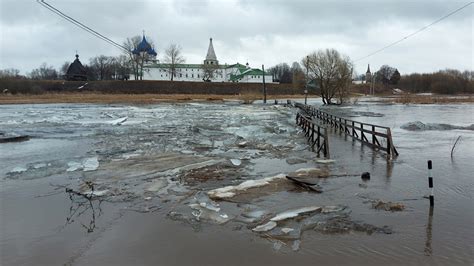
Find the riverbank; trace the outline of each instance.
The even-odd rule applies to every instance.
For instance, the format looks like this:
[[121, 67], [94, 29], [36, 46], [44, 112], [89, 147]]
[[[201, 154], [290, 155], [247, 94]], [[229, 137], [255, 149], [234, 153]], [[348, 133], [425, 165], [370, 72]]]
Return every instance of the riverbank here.
[[[28, 94], [0, 95], [0, 104], [33, 104], [56, 103], [95, 103], [112, 104], [116, 103], [139, 104], [149, 104], [167, 102], [183, 102], [190, 101], [221, 102], [229, 100], [234, 101], [241, 101], [245, 103], [249, 103], [263, 98], [262, 94], [256, 94], [252, 93], [236, 95], [204, 94], [106, 94], [100, 93], [89, 92], [85, 93], [47, 93], [38, 95]], [[302, 98], [304, 95], [272, 95], [267, 98], [268, 100], [283, 99]]]

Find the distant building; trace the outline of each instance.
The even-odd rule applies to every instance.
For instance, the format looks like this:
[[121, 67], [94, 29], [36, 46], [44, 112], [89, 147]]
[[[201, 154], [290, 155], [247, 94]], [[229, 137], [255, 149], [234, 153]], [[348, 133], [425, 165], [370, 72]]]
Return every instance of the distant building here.
[[144, 34], [143, 33], [142, 41], [132, 50], [132, 54], [137, 56], [147, 54], [147, 58], [148, 58], [151, 60], [156, 59], [154, 58], [158, 55], [157, 54], [153, 47], [148, 43]]
[[370, 69], [370, 64], [368, 64], [368, 67], [366, 72], [365, 79], [366, 83], [370, 83], [372, 79], [372, 75]]
[[[209, 79], [209, 81], [216, 82], [230, 82], [253, 83], [263, 83], [263, 75], [265, 75], [265, 81], [268, 83], [272, 83], [272, 75], [257, 68], [250, 68], [249, 64], [243, 65], [238, 63], [230, 65], [225, 64], [223, 65], [219, 64], [213, 45], [211, 37], [206, 57], [205, 57], [202, 64], [177, 64], [176, 66], [177, 70], [173, 79], [175, 81], [191, 81], [200, 82], [207, 81], [205, 76], [206, 68], [213, 67], [213, 77]], [[156, 60], [151, 60], [144, 67], [143, 80], [171, 80], [170, 65], [171, 64], [161, 63]]]
[[87, 80], [87, 72], [85, 68], [82, 64], [79, 59], [79, 54], [75, 54], [76, 58], [69, 66], [65, 76], [65, 79], [69, 81], [83, 81]]

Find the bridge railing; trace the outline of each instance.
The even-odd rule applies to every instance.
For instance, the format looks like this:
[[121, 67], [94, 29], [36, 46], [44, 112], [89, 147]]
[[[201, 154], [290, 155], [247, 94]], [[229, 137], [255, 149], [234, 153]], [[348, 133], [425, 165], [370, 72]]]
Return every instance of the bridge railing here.
[[366, 123], [364, 123], [336, 116], [304, 104], [290, 102], [296, 107], [305, 111], [307, 115], [315, 118], [332, 127], [336, 130], [350, 136], [354, 139], [358, 140], [367, 145], [372, 147], [372, 148], [385, 151], [390, 156], [398, 156], [398, 152], [393, 143], [391, 129], [387, 127]]
[[318, 155], [318, 156], [322, 153], [326, 158], [330, 158], [329, 147], [329, 143], [328, 139], [327, 128], [318, 123], [310, 117], [298, 112], [296, 116], [296, 124], [302, 128], [308, 140], [313, 151], [315, 151]]

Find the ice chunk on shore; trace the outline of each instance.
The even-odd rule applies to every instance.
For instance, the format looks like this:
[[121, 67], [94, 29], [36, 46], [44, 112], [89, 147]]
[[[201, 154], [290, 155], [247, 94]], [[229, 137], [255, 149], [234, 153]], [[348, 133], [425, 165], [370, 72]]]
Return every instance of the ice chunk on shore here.
[[207, 193], [209, 197], [216, 199], [220, 199], [231, 198], [235, 196], [239, 192], [247, 190], [247, 189], [259, 187], [268, 185], [271, 182], [281, 179], [286, 179], [286, 177], [283, 173], [275, 176], [261, 179], [253, 180], [248, 180], [243, 182], [238, 185], [234, 186], [228, 186], [208, 191]]
[[276, 221], [274, 222], [285, 220], [287, 219], [296, 217], [302, 214], [312, 213], [314, 212], [321, 211], [322, 208], [318, 206], [310, 206], [308, 207], [304, 207], [296, 209], [286, 211], [278, 214], [274, 217], [269, 220], [272, 221]]
[[260, 225], [252, 229], [252, 231], [257, 232], [266, 232], [271, 230], [277, 226], [277, 223], [273, 221], [270, 221], [265, 224], [261, 225]]

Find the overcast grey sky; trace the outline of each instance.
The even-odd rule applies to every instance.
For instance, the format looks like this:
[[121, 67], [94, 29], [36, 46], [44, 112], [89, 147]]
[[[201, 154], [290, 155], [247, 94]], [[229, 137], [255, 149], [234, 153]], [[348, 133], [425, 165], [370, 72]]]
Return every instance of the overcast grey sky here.
[[[307, 54], [318, 49], [334, 48], [356, 60], [415, 31], [467, 3], [469, 1], [403, 0], [320, 1], [315, 0], [153, 0], [46, 0], [50, 4], [120, 44], [128, 37], [139, 35], [145, 30], [146, 35], [155, 42], [159, 60], [163, 57], [164, 49], [173, 42], [181, 45], [187, 63], [200, 63], [206, 55], [209, 37], [213, 38], [215, 50], [220, 63], [244, 63], [248, 61], [252, 67], [264, 66], [269, 67], [278, 63], [300, 61]], [[72, 61], [77, 50], [83, 63], [88, 63], [89, 58], [101, 54], [113, 56], [122, 52], [118, 49], [80, 29], [44, 8], [34, 0], [0, 0], [0, 57], [0, 68], [18, 68], [23, 75], [44, 62], [57, 68], [66, 61]], [[473, 69], [473, 16], [474, 4], [411, 38], [374, 56], [355, 62], [357, 73], [364, 73], [369, 62], [373, 70], [385, 64], [398, 68], [402, 74], [414, 72], [432, 72], [444, 68]]]

